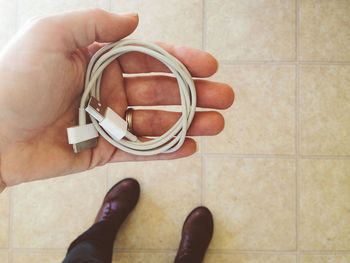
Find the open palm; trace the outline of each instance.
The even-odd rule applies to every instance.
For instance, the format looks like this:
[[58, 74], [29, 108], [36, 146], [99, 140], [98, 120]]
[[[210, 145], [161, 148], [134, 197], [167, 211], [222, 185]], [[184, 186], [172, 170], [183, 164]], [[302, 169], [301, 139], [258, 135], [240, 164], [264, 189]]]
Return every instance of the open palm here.
[[[179, 158], [193, 154], [196, 150], [196, 144], [193, 139], [187, 138], [181, 149], [173, 153], [146, 157], [132, 155], [117, 149], [100, 137], [96, 148], [75, 154], [67, 141], [66, 128], [77, 125], [77, 111], [84, 86], [84, 75], [90, 58], [104, 43], [117, 41], [133, 32], [139, 21], [137, 15], [116, 15], [97, 9], [66, 13], [33, 19], [14, 38], [0, 56], [0, 120], [2, 124], [0, 128], [0, 137], [1, 177], [6, 184], [10, 185], [83, 171], [109, 162], [150, 160]], [[124, 73], [168, 72], [167, 68], [159, 62], [149, 56], [135, 52], [123, 55], [108, 66], [103, 75], [101, 93], [101, 101], [123, 117], [128, 106], [178, 105], [180, 100], [176, 79], [161, 75], [123, 76]], [[153, 110], [137, 110], [133, 112], [133, 132], [139, 136], [158, 136], [170, 128], [179, 117], [179, 113]], [[185, 64], [194, 77], [207, 77], [215, 73], [217, 68], [217, 61], [208, 53], [190, 48], [159, 44]], [[195, 80], [199, 107], [222, 109], [229, 107], [233, 101], [233, 90], [225, 84], [201, 80]], [[187, 135], [213, 135], [219, 133], [224, 127], [223, 117], [215, 111], [198, 112], [189, 130]]]

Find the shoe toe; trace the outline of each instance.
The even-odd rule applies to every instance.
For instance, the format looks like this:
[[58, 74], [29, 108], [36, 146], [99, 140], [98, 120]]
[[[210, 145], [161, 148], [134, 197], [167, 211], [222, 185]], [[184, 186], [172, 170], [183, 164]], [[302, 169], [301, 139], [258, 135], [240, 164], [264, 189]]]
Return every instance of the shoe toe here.
[[127, 200], [132, 203], [136, 203], [138, 200], [140, 193], [140, 186], [138, 182], [134, 179], [132, 178], [128, 178], [119, 182], [112, 187], [106, 195], [105, 200], [107, 202], [112, 200], [121, 198]]
[[192, 225], [196, 225], [200, 227], [204, 227], [209, 230], [212, 228], [213, 224], [213, 217], [211, 213], [208, 208], [204, 207], [197, 207], [191, 212], [185, 222], [185, 224], [188, 223]]

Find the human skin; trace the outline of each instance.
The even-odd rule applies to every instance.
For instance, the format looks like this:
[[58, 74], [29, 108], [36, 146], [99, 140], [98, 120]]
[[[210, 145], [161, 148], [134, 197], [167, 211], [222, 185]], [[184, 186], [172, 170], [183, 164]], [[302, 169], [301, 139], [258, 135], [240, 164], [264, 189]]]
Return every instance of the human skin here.
[[[84, 77], [87, 66], [92, 55], [106, 43], [118, 41], [132, 33], [138, 25], [138, 15], [133, 13], [120, 15], [111, 13], [98, 9], [88, 9], [35, 18], [29, 21], [10, 42], [0, 55], [0, 176], [3, 185], [10, 186], [30, 181], [44, 179], [83, 171], [112, 162], [160, 160], [186, 157], [196, 152], [196, 142], [191, 138], [187, 138], [181, 148], [173, 153], [150, 156], [140, 156], [132, 155], [117, 149], [100, 136], [97, 147], [76, 154], [68, 143], [66, 129], [78, 124], [77, 111], [84, 86]], [[101, 90], [101, 102], [110, 107], [123, 117], [128, 106], [173, 105], [181, 104], [176, 79], [169, 76], [154, 75], [150, 76], [135, 76], [123, 77], [123, 73], [169, 72], [164, 65], [147, 55], [132, 52], [121, 56], [107, 67], [103, 74]], [[217, 70], [217, 61], [209, 53], [187, 47], [156, 43], [183, 62], [194, 77], [197, 93], [198, 107], [217, 109], [225, 109], [232, 105], [234, 97], [232, 89], [227, 84], [200, 79], [213, 75]], [[140, 137], [160, 135], [172, 126], [181, 115], [177, 113], [155, 110], [134, 110], [133, 115], [133, 126], [135, 134]], [[224, 128], [224, 119], [221, 114], [215, 111], [197, 112], [188, 132], [188, 136], [216, 135]]]

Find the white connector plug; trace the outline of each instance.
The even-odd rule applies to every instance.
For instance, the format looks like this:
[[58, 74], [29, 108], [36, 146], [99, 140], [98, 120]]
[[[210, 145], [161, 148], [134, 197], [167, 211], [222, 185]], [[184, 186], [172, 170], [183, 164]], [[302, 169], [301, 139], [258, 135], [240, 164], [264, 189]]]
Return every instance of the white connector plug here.
[[85, 110], [94, 118], [97, 120], [102, 128], [115, 139], [118, 140], [122, 139], [127, 133], [127, 122], [123, 119], [115, 112], [111, 108], [103, 106], [97, 99], [91, 96], [88, 105]]
[[95, 147], [97, 144], [97, 140], [99, 135], [97, 131], [92, 123], [88, 124], [82, 125], [67, 128], [68, 139], [70, 145], [72, 143], [74, 152], [76, 153]]

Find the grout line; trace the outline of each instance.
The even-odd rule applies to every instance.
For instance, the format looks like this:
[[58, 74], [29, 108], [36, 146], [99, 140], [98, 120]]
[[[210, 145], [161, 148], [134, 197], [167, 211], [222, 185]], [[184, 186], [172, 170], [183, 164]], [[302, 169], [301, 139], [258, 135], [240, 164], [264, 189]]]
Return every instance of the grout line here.
[[[284, 251], [264, 250], [245, 250], [247, 251], [242, 250], [238, 250], [218, 249], [209, 249], [207, 253], [212, 254], [252, 254], [281, 255], [295, 255], [299, 252], [291, 251]], [[346, 255], [350, 254], [350, 251], [346, 250], [328, 251], [302, 251], [301, 249], [300, 254], [307, 255], [333, 255], [335, 254]]]
[[13, 250], [13, 213], [14, 215], [13, 210], [14, 206], [12, 205], [14, 204], [13, 199], [13, 188], [9, 189], [9, 228], [8, 251], [8, 262], [11, 263], [13, 262], [13, 258], [12, 254]]
[[220, 60], [220, 63], [226, 65], [252, 65], [259, 64], [278, 65], [294, 65], [297, 63], [294, 61], [242, 61], [224, 60]]
[[144, 253], [156, 253], [169, 254], [173, 254], [177, 252], [177, 249], [123, 249], [115, 248], [114, 247], [113, 252], [118, 254], [119, 252], [120, 254], [127, 253], [133, 254]]
[[301, 138], [301, 133], [300, 110], [300, 104], [301, 106], [300, 97], [300, 40], [299, 36], [300, 24], [300, 11], [299, 0], [296, 0], [295, 4], [296, 20], [296, 62], [297, 60], [296, 67], [296, 88], [295, 92], [296, 96], [295, 120], [296, 134], [296, 157], [297, 155], [296, 162], [296, 179], [295, 177], [296, 183], [296, 253], [297, 251], [296, 258], [297, 256], [296, 262], [299, 263], [301, 262], [300, 241], [300, 207], [301, 185], [300, 178], [301, 174], [300, 167], [300, 162], [301, 154], [300, 156]]
[[207, 15], [206, 0], [202, 0], [202, 50], [206, 50], [207, 32]]
[[276, 159], [295, 159], [296, 157], [296, 155], [290, 154], [291, 155], [285, 154], [287, 155], [279, 154], [236, 154], [218, 153], [208, 153], [207, 152], [206, 157], [213, 158], [217, 157], [232, 158], [245, 158], [249, 159], [250, 158], [252, 159], [257, 158]]
[[109, 180], [110, 168], [110, 164], [107, 164], [106, 175], [106, 185], [105, 189], [106, 187], [105, 192], [107, 193], [109, 189], [108, 190], [109, 186]]
[[298, 37], [299, 33], [299, 20], [298, 11], [299, 5], [298, 0], [295, 0], [295, 61], [298, 62], [299, 60], [299, 49], [300, 49], [298, 40], [300, 39]]
[[326, 251], [302, 251], [300, 252], [304, 255], [350, 255], [350, 251], [346, 250], [338, 250], [334, 251], [328, 250], [324, 250]]
[[8, 234], [8, 242], [6, 250], [9, 250], [10, 246], [10, 241], [11, 243], [10, 237], [10, 233], [11, 227], [10, 229], [11, 223], [11, 215], [10, 217], [12, 208], [11, 205], [11, 189], [13, 188], [7, 188], [7, 191], [9, 191], [8, 210], [9, 214], [8, 219], [8, 230], [7, 228]]
[[350, 155], [300, 155], [302, 159], [350, 159]]
[[299, 61], [299, 64], [312, 65], [319, 65], [317, 66], [324, 65], [350, 65], [350, 62], [346, 61], [342, 62], [343, 61]]
[[[330, 159], [341, 160], [346, 159], [344, 160], [350, 159], [350, 155], [304, 155], [300, 154], [300, 149], [299, 152], [299, 157], [298, 154], [243, 154], [221, 153], [206, 153], [205, 156], [211, 158], [219, 157], [228, 158], [241, 158], [252, 159], [257, 158], [276, 159], [298, 159], [296, 158], [303, 159]], [[295, 146], [297, 149], [297, 147], [301, 148], [299, 146]], [[299, 138], [296, 138], [296, 142], [297, 140]], [[297, 129], [301, 129], [299, 128], [294, 128]], [[297, 119], [296, 122], [298, 121]]]
[[12, 211], [11, 202], [11, 197], [12, 199], [11, 195], [12, 189], [8, 189], [9, 193], [9, 198], [8, 203], [9, 209], [8, 226], [8, 230], [7, 228], [8, 234], [8, 245], [6, 249], [4, 249], [8, 254], [8, 263], [12, 261], [12, 252], [10, 255], [10, 247], [11, 239], [10, 235], [11, 231], [11, 209]]
[[205, 156], [206, 148], [206, 138], [202, 138], [202, 142], [201, 157], [201, 205], [204, 206], [205, 206], [206, 196], [206, 189], [205, 185], [206, 181], [206, 160]]
[[335, 62], [307, 61], [238, 61], [224, 60], [220, 60], [220, 64], [227, 65], [295, 65], [299, 64], [304, 65], [314, 65], [318, 66], [333, 65], [350, 65], [350, 62]]
[[300, 88], [300, 68], [297, 64], [296, 69], [296, 110], [295, 118], [296, 142], [295, 140], [296, 146], [296, 169], [295, 174], [296, 186], [295, 184], [296, 190], [296, 242], [297, 258], [297, 262], [300, 262]]
[[268, 250], [238, 250], [220, 249], [209, 249], [207, 253], [212, 254], [236, 254], [241, 255], [247, 254], [249, 255], [253, 254], [272, 255], [294, 255], [297, 253], [294, 251], [286, 251], [280, 250], [282, 251]]
[[17, 248], [12, 250], [17, 253], [29, 254], [30, 253], [35, 254], [39, 254], [43, 253], [48, 254], [57, 254], [61, 253], [65, 255], [67, 253], [67, 249], [43, 248]]
[[297, 102], [296, 115], [296, 119], [297, 125], [296, 123], [297, 131], [296, 137], [297, 149], [296, 170], [296, 231], [297, 253], [297, 263], [301, 262], [300, 253], [300, 223], [301, 203], [300, 199], [301, 195], [301, 170], [300, 166], [301, 158], [300, 152], [301, 140], [301, 133], [300, 112], [300, 68], [301, 67], [297, 66], [297, 96], [296, 98]]

